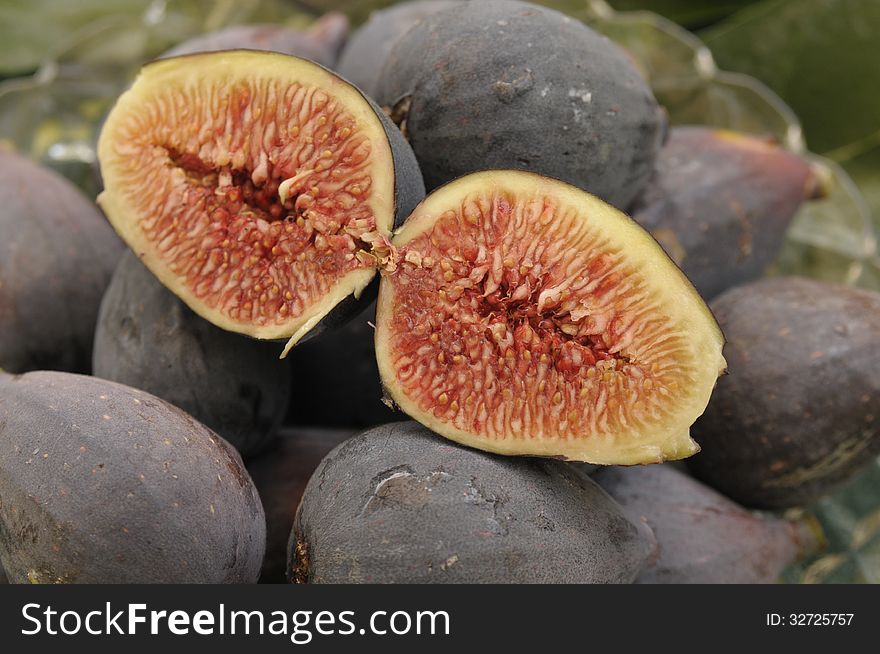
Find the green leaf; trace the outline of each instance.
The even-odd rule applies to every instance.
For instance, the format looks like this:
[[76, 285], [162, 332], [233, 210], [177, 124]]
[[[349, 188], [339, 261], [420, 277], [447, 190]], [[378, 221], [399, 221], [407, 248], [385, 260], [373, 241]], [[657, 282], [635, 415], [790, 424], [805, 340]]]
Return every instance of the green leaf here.
[[829, 152], [828, 156], [842, 165], [856, 182], [869, 205], [875, 217], [880, 217], [880, 130], [874, 134], [848, 146]]
[[144, 12], [149, 5], [149, 0], [79, 0], [75, 3], [64, 0], [5, 0], [0, 6], [0, 76], [9, 76], [33, 71], [64, 41], [78, 30], [110, 14], [137, 16]]
[[76, 0], [3, 0], [0, 4], [0, 78], [24, 74], [34, 71], [45, 61], [59, 58], [70, 61], [72, 50], [80, 50], [84, 56], [74, 56], [80, 64], [113, 66], [155, 56], [175, 42], [201, 32], [215, 30], [229, 25], [250, 22], [287, 22], [303, 18], [303, 12], [290, 0]]
[[771, 87], [793, 108], [800, 118], [811, 150], [823, 153], [864, 139], [880, 129], [880, 40], [880, 3], [875, 0], [765, 0], [736, 14], [701, 34], [722, 68], [744, 72], [756, 77]]
[[659, 14], [689, 28], [698, 28], [722, 19], [750, 4], [754, 4], [756, 0], [609, 0], [614, 9], [621, 11], [640, 10], [648, 10]]

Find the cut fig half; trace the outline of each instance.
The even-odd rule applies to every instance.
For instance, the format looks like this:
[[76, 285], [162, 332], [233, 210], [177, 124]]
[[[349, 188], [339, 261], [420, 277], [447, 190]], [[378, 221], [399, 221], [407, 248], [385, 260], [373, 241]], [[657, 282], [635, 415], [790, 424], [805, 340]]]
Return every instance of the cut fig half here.
[[723, 336], [710, 312], [688, 280], [647, 233], [627, 216], [591, 195], [565, 183], [531, 173], [490, 170], [469, 175], [438, 189], [422, 202], [393, 238], [393, 263], [383, 268], [377, 308], [376, 348], [381, 378], [389, 396], [407, 413], [436, 432], [462, 444], [502, 454], [553, 456], [602, 464], [636, 464], [688, 457], [700, 449], [688, 434], [690, 426], [703, 411], [725, 363], [722, 353]]
[[146, 65], [130, 89], [119, 98], [101, 133], [98, 149], [105, 189], [98, 199], [113, 226], [156, 276], [199, 315], [219, 327], [262, 339], [289, 339], [288, 349], [330, 314], [337, 317], [348, 297], [358, 298], [373, 279], [393, 226], [403, 220], [425, 193], [415, 158], [399, 131], [357, 89], [320, 66], [303, 59], [271, 52], [229, 51], [166, 59]]

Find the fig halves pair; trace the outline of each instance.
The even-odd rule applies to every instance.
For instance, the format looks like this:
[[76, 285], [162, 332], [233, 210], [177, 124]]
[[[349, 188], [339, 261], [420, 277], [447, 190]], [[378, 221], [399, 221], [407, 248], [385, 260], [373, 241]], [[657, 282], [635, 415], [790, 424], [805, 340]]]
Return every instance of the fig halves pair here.
[[380, 273], [376, 322], [376, 351], [383, 383], [393, 402], [437, 433], [467, 445], [504, 454], [536, 454], [601, 463], [640, 463], [687, 457], [697, 450], [688, 429], [705, 408], [718, 375], [724, 368], [721, 333], [698, 293], [652, 238], [630, 218], [590, 194], [561, 181], [528, 172], [500, 170], [477, 172], [444, 185], [423, 200], [424, 188], [415, 155], [397, 128], [373, 102], [335, 75], [305, 60], [269, 53], [227, 52], [168, 59], [148, 65], [109, 115], [98, 146], [105, 188], [99, 200], [114, 227], [155, 276], [203, 318], [222, 328], [260, 339], [286, 339], [289, 345], [353, 315]]

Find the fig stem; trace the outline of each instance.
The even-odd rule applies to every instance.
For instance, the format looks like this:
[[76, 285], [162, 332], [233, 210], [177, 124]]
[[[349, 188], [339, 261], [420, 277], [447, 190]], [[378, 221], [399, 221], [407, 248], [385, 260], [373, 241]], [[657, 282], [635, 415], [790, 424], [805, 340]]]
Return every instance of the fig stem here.
[[811, 170], [811, 174], [805, 186], [805, 199], [810, 200], [821, 200], [827, 198], [832, 191], [833, 181], [833, 173], [829, 167], [819, 162], [813, 161], [810, 166]]
[[798, 549], [797, 560], [802, 561], [826, 549], [828, 544], [822, 525], [813, 513], [797, 511], [787, 513], [786, 517], [793, 534]]

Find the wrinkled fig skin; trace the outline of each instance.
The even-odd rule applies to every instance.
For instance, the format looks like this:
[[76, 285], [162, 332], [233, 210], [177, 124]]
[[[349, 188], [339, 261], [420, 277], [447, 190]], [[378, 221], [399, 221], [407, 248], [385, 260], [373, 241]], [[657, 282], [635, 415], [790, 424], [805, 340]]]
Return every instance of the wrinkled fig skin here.
[[409, 419], [403, 412], [392, 409], [384, 403], [374, 344], [375, 303], [373, 303], [345, 325], [332, 332], [294, 348], [289, 357], [293, 375], [291, 399], [288, 412], [288, 423], [298, 425], [316, 425], [345, 428], [367, 428], [392, 421]]
[[291, 367], [279, 359], [280, 345], [255, 340], [215, 327], [195, 314], [167, 289], [143, 266], [134, 253], [128, 251], [123, 257], [102, 302], [95, 338], [93, 365], [94, 375], [149, 392], [184, 410], [226, 439], [246, 458], [264, 448], [272, 439], [285, 416], [290, 395]]
[[691, 431], [703, 450], [688, 462], [696, 476], [731, 498], [749, 507], [778, 508], [808, 505], [854, 475], [880, 452], [880, 294], [801, 278], [776, 278], [733, 289], [720, 296], [711, 306], [728, 341], [724, 351], [730, 373], [720, 379], [706, 411]]
[[368, 95], [374, 98], [377, 94], [379, 76], [383, 66], [395, 42], [417, 22], [427, 16], [460, 4], [461, 0], [417, 0], [410, 2], [406, 2], [373, 12], [365, 24], [352, 34], [342, 51], [337, 67], [338, 72]]
[[817, 548], [816, 534], [805, 525], [751, 513], [703, 484], [667, 465], [625, 467], [605, 467], [591, 476], [622, 506], [632, 521], [646, 523], [655, 537], [655, 548], [635, 583], [775, 583], [785, 567]]
[[633, 217], [654, 236], [683, 271], [704, 298], [711, 299], [726, 289], [759, 278], [779, 252], [788, 226], [803, 202], [819, 193], [819, 181], [808, 162], [776, 145], [746, 135], [701, 127], [672, 128], [667, 142], [659, 153], [653, 177], [632, 210]]
[[559, 461], [494, 456], [448, 443], [417, 423], [407, 422], [382, 426], [355, 436], [333, 450], [320, 465], [309, 482], [299, 508], [290, 545], [289, 575], [292, 581], [315, 583], [574, 583], [578, 582], [629, 583], [635, 578], [650, 549], [650, 535], [625, 518], [619, 506], [585, 475]]
[[620, 48], [576, 20], [549, 9], [511, 0], [481, 0], [436, 13], [424, 18], [396, 42], [381, 72], [377, 99], [382, 106], [396, 107], [430, 190], [464, 174], [485, 169], [523, 169], [551, 176], [585, 189], [620, 208], [626, 207], [649, 179], [664, 130], [663, 116], [645, 81]]
[[73, 185], [56, 173], [16, 154], [0, 150], [0, 368], [17, 373], [43, 368], [79, 372], [90, 371], [92, 341], [101, 298], [123, 249], [122, 244], [96, 206], [84, 197]]
[[349, 24], [345, 15], [338, 13], [329, 13], [318, 20], [308, 30], [301, 32], [271, 24], [238, 25], [195, 37], [176, 46], [159, 57], [164, 58], [188, 54], [234, 49], [245, 49], [271, 51], [307, 58], [329, 68], [334, 67], [349, 33]]
[[254, 583], [258, 577], [265, 547], [265, 519], [258, 494], [233, 447], [182, 411], [147, 393], [95, 378], [52, 372], [33, 372], [21, 376], [0, 378], [0, 549], [0, 561], [12, 583]]
[[332, 449], [354, 433], [350, 430], [296, 428], [282, 430], [277, 448], [248, 462], [247, 467], [259, 492], [265, 510], [267, 526], [267, 537], [266, 552], [260, 577], [261, 583], [284, 583], [286, 574], [287, 546], [297, 508], [309, 479], [320, 462]]

